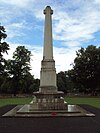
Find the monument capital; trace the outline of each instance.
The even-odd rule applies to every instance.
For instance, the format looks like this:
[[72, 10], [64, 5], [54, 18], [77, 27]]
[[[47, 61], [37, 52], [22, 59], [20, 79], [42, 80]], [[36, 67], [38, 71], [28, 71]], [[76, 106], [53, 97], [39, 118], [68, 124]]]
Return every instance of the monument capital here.
[[44, 14], [53, 14], [53, 11], [50, 6], [47, 6], [44, 11]]

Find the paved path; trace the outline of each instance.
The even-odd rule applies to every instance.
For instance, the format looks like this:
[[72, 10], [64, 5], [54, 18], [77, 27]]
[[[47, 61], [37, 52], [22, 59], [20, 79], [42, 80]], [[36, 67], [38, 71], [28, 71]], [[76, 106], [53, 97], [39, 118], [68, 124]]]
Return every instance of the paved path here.
[[95, 108], [91, 106], [85, 105], [80, 105], [84, 108], [91, 112], [96, 114], [96, 116], [94, 117], [57, 117], [39, 118], [3, 118], [2, 115], [14, 107], [14, 105], [9, 105], [0, 108], [0, 133], [100, 133], [100, 109]]

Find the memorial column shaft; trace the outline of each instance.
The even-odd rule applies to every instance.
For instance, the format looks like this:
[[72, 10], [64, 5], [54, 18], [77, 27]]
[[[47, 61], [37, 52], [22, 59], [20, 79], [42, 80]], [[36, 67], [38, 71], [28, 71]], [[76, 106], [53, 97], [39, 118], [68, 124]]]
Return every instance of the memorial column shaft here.
[[45, 17], [45, 21], [44, 36], [44, 48], [43, 55], [43, 59], [48, 59], [46, 60], [50, 59], [49, 60], [51, 59], [52, 61], [53, 57], [53, 53], [52, 42], [52, 19], [51, 15], [53, 14], [53, 10], [51, 10], [51, 8], [47, 6], [47, 7], [44, 11]]
[[52, 37], [52, 16], [51, 16], [53, 13], [53, 9], [52, 11], [50, 6], [47, 6], [44, 11], [45, 17], [45, 21], [44, 36], [44, 43], [43, 56], [43, 60], [41, 61], [41, 65], [40, 80], [40, 86], [39, 91], [45, 93], [53, 93], [57, 92], [56, 79], [56, 75], [55, 62], [53, 58], [53, 52]]

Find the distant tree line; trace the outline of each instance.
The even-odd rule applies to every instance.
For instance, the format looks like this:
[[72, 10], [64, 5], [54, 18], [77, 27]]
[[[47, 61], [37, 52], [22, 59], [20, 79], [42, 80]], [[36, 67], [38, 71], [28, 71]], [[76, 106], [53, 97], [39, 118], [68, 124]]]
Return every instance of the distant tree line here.
[[[7, 52], [10, 48], [9, 49], [9, 44], [8, 44], [3, 40], [7, 37], [5, 29], [3, 26], [0, 26], [0, 94], [4, 93], [9, 94], [13, 94], [16, 96], [17, 93], [23, 94], [24, 93], [28, 94], [32, 94], [33, 92], [38, 90], [40, 80], [38, 79], [34, 79], [34, 76], [30, 74], [31, 66], [30, 68], [31, 52], [27, 49], [24, 47], [26, 46], [18, 46], [13, 54], [13, 55], [12, 59], [6, 60], [3, 56], [4, 53], [8, 54], [7, 53]], [[70, 93], [82, 93], [86, 94], [97, 95], [98, 92], [100, 92], [100, 47], [97, 47], [93, 45], [91, 45], [86, 48], [82, 48], [77, 51], [76, 52], [76, 58], [74, 59], [73, 68], [70, 70], [62, 72], [64, 71], [62, 71], [57, 74], [57, 86], [59, 91], [63, 91], [65, 94]]]

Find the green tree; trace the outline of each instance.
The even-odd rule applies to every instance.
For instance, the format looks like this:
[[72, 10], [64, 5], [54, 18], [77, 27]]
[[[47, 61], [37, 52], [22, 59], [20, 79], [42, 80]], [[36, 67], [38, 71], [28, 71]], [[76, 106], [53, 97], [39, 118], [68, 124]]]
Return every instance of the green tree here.
[[28, 94], [32, 94], [33, 92], [38, 90], [39, 88], [39, 79], [34, 79], [34, 76], [29, 73], [27, 73], [24, 78], [20, 80], [20, 84], [21, 90], [20, 88], [20, 93]]
[[66, 73], [62, 71], [58, 73], [57, 76], [57, 86], [59, 91], [62, 91], [66, 93], [67, 92], [67, 88], [65, 87], [67, 87], [66, 80]]
[[38, 79], [34, 79], [33, 83], [31, 85], [30, 83], [29, 92], [33, 92], [32, 93], [39, 90], [40, 80]]
[[72, 80], [76, 85], [77, 83], [77, 86], [80, 86], [83, 91], [89, 91], [94, 94], [94, 91], [95, 93], [97, 89], [100, 89], [100, 47], [96, 47], [96, 46], [91, 45], [89, 46], [85, 49], [86, 48], [82, 48], [76, 52], [77, 57], [76, 57], [74, 61], [73, 68], [70, 72], [69, 70], [69, 75]]
[[68, 71], [63, 71], [65, 72], [62, 71], [58, 73], [57, 76], [57, 86], [59, 91], [63, 91], [64, 93], [68, 93], [73, 91], [74, 87], [73, 83], [70, 79], [68, 73]]
[[20, 82], [22, 82], [23, 78], [24, 80], [26, 76], [29, 75], [29, 70], [31, 70], [30, 65], [31, 56], [31, 52], [27, 49], [26, 50], [25, 46], [18, 46], [13, 54], [13, 60], [8, 60], [7, 65], [7, 70], [9, 74], [10, 77], [12, 77], [13, 83], [13, 88], [14, 88], [13, 92], [16, 97], [16, 93], [21, 90]]
[[[4, 32], [6, 32], [4, 27], [2, 26], [0, 26], [0, 89], [2, 85], [5, 80], [6, 80], [7, 74], [5, 71], [5, 68], [6, 64], [5, 66], [6, 61], [3, 57], [3, 54], [8, 52], [6, 51], [9, 50], [9, 45], [5, 42], [3, 41], [7, 36], [8, 35]], [[0, 90], [1, 92], [1, 88]]]
[[2, 83], [0, 88], [1, 90], [2, 95], [3, 93], [6, 94], [12, 94], [13, 87], [13, 83], [11, 78], [10, 77], [6, 77]]
[[0, 74], [1, 76], [4, 72], [5, 64], [5, 59], [3, 58], [3, 54], [8, 52], [6, 51], [9, 50], [9, 45], [5, 42], [1, 41], [3, 40], [8, 36], [4, 33], [6, 32], [4, 27], [2, 26], [0, 26]]

